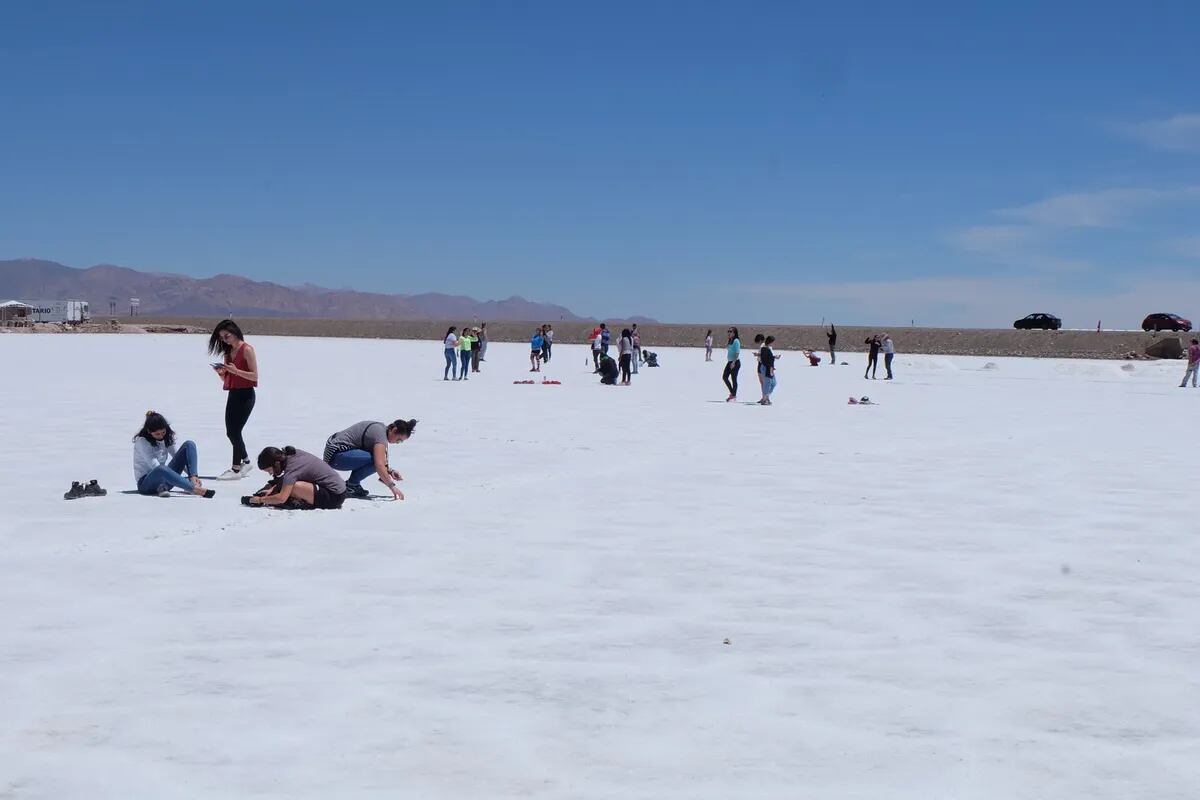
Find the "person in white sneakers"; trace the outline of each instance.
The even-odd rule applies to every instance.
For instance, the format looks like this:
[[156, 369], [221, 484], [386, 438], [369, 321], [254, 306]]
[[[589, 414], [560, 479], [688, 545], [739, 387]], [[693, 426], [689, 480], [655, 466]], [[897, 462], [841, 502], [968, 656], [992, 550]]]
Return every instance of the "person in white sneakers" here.
[[254, 348], [244, 341], [244, 336], [239, 326], [231, 320], [225, 319], [215, 327], [210, 337], [208, 348], [210, 354], [222, 356], [222, 362], [213, 365], [223, 384], [223, 389], [228, 393], [225, 414], [226, 433], [231, 443], [233, 451], [231, 468], [217, 477], [222, 480], [242, 479], [252, 471], [244, 438], [243, 432], [255, 405], [258, 380], [258, 365]]
[[1187, 350], [1187, 355], [1188, 361], [1184, 377], [1179, 387], [1184, 388], [1190, 376], [1193, 388], [1197, 388], [1197, 374], [1200, 369], [1200, 339], [1193, 338]]

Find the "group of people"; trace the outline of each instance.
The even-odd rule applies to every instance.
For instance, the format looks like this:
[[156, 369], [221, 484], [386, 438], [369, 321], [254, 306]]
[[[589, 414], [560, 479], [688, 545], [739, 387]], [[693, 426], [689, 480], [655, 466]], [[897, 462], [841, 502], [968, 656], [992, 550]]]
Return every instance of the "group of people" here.
[[[266, 447], [258, 455], [255, 465], [269, 477], [267, 484], [253, 494], [241, 497], [243, 505], [279, 507], [298, 510], [311, 509], [339, 509], [347, 498], [367, 498], [371, 494], [361, 484], [374, 471], [396, 499], [404, 499], [397, 483], [403, 477], [388, 464], [388, 445], [406, 441], [416, 428], [417, 420], [397, 420], [389, 424], [376, 421], [362, 421], [328, 437], [322, 458], [294, 447]], [[168, 497], [175, 489], [209, 499], [215, 496], [215, 491], [205, 487], [199, 473], [199, 452], [193, 440], [177, 443], [177, 435], [163, 414], [149, 410], [134, 438], [133, 464], [136, 488], [140, 494]], [[350, 472], [349, 478], [344, 480], [338, 472]], [[250, 470], [241, 470], [238, 477], [248, 476]]]
[[540, 372], [542, 363], [547, 363], [551, 360], [554, 331], [550, 324], [544, 324], [536, 328], [531, 338], [531, 347], [530, 354], [531, 372]]
[[[756, 349], [754, 355], [757, 362], [756, 371], [760, 386], [761, 396], [757, 403], [761, 405], [772, 405], [771, 397], [777, 385], [776, 372], [777, 362], [781, 357], [774, 353], [773, 346], [776, 338], [772, 335], [757, 334], [754, 338]], [[738, 377], [741, 367], [740, 357], [742, 348], [738, 328], [732, 325], [727, 331], [726, 361], [722, 376], [723, 381], [729, 392], [726, 402], [736, 402], [739, 388]], [[712, 331], [706, 335], [706, 361], [711, 361], [711, 349]]]
[[457, 326], [449, 326], [444, 339], [445, 366], [443, 380], [468, 380], [468, 372], [479, 373], [481, 364], [485, 359], [488, 343], [486, 322], [477, 327], [464, 326], [460, 333]]
[[[365, 420], [331, 435], [326, 442], [322, 459], [293, 447], [264, 447], [254, 464], [271, 478], [263, 488], [242, 498], [243, 505], [284, 507], [295, 509], [339, 509], [346, 498], [365, 498], [371, 496], [361, 483], [374, 471], [396, 499], [404, 499], [396, 483], [403, 478], [388, 464], [388, 445], [406, 441], [412, 434], [418, 421], [398, 419], [389, 424]], [[252, 469], [243, 434], [254, 407], [259, 379], [257, 355], [238, 325], [229, 319], [221, 321], [211, 333], [208, 350], [222, 360], [211, 364], [227, 393], [225, 414], [226, 434], [232, 446], [232, 465], [217, 480], [234, 480], [246, 477]], [[215, 491], [205, 487], [199, 473], [199, 452], [193, 440], [177, 442], [177, 436], [164, 415], [149, 410], [133, 440], [133, 469], [138, 494], [169, 496], [174, 489], [206, 498], [215, 497]], [[342, 478], [339, 472], [350, 472], [348, 480]], [[464, 372], [470, 363], [464, 358]]]
[[885, 380], [893, 380], [892, 365], [895, 353], [894, 343], [888, 332], [867, 338], [864, 343], [868, 346], [868, 356], [867, 367], [864, 373], [864, 378], [876, 379], [879, 356], [882, 351], [884, 357], [886, 375]]
[[[657, 355], [643, 350], [637, 323], [622, 330], [616, 346], [616, 359], [609, 355], [611, 344], [611, 333], [606, 323], [600, 323], [593, 330], [589, 338], [593, 358], [594, 374], [600, 375], [602, 383], [610, 385], [630, 385], [632, 375], [638, 374], [640, 365], [657, 366]], [[479, 372], [479, 364], [486, 359], [487, 343], [486, 323], [477, 328], [464, 327], [461, 331], [455, 326], [449, 326], [444, 338], [445, 367], [442, 380], [467, 380], [470, 372]], [[535, 328], [530, 338], [529, 363], [531, 372], [540, 372], [543, 365], [551, 361], [555, 334], [552, 324], [544, 324]]]
[[[774, 353], [773, 346], [776, 337], [759, 334], [754, 337], [757, 372], [762, 393], [758, 405], [772, 405], [771, 396], [777, 384], [776, 377], [777, 361], [782, 357]], [[732, 326], [727, 331], [726, 360], [722, 375], [722, 379], [729, 393], [726, 402], [736, 402], [738, 394], [738, 377], [741, 366], [740, 356], [742, 349], [738, 329]], [[893, 380], [892, 366], [895, 353], [894, 342], [888, 333], [874, 335], [865, 340], [868, 350], [867, 370], [863, 377], [873, 379], [878, 367], [879, 353], [883, 353], [886, 372], [885, 380]], [[826, 333], [829, 346], [830, 364], [836, 364], [837, 331], [832, 323]], [[705, 338], [705, 361], [712, 361], [713, 331], [709, 329]], [[818, 366], [821, 358], [810, 350], [801, 350], [811, 366]]]

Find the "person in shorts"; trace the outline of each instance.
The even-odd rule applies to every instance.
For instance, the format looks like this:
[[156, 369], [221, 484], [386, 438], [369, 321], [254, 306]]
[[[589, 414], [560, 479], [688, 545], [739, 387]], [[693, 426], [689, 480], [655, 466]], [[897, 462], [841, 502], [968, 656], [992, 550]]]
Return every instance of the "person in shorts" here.
[[346, 498], [346, 484], [339, 474], [327, 463], [313, 454], [289, 446], [284, 448], [267, 447], [258, 455], [257, 466], [273, 478], [264, 488], [254, 495], [243, 498], [243, 504], [253, 506], [268, 506], [299, 510], [323, 509], [332, 510], [341, 508]]

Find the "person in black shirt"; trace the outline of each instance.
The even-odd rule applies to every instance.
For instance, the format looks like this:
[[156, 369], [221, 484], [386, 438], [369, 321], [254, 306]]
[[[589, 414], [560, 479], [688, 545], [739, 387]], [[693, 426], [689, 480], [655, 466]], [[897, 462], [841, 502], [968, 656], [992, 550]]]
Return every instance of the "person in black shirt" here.
[[831, 322], [829, 332], [827, 332], [828, 346], [830, 356], [831, 364], [836, 365], [836, 356], [835, 352], [837, 337], [837, 333], [833, 324]]
[[618, 362], [606, 354], [602, 354], [599, 359], [599, 371], [601, 375], [601, 383], [607, 385], [616, 385], [619, 372]]
[[776, 338], [772, 336], [767, 336], [759, 352], [760, 371], [763, 385], [763, 398], [758, 402], [762, 405], [772, 405], [771, 397], [776, 385], [776, 372], [775, 365], [778, 357], [774, 354], [771, 346]]
[[864, 341], [869, 347], [867, 368], [864, 374], [865, 379], [869, 377], [873, 379], [877, 370], [879, 354], [881, 346], [880, 336], [876, 335]]

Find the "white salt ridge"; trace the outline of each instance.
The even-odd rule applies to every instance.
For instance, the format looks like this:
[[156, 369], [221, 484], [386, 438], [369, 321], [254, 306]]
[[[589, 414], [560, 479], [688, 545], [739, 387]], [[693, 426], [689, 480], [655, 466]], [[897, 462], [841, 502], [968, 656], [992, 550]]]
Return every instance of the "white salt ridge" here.
[[[217, 499], [130, 497], [130, 439], [147, 407], [158, 409], [199, 446], [206, 475], [226, 467], [222, 396], [197, 336], [0, 337], [6, 380], [0, 471], [5, 508], [0, 528], [0, 796], [23, 798], [909, 798], [1190, 798], [1200, 784], [1200, 673], [1195, 486], [1186, 473], [1200, 393], [1177, 388], [1183, 364], [1056, 361], [897, 356], [897, 382], [862, 381], [863, 356], [847, 356], [852, 366], [808, 368], [794, 352], [781, 360], [775, 407], [725, 404], [719, 362], [704, 364], [701, 350], [658, 349], [664, 368], [640, 372], [630, 389], [598, 386], [583, 348], [558, 345], [547, 373], [563, 386], [524, 386], [525, 347], [493, 344], [485, 371], [466, 384], [442, 383], [440, 343], [256, 338], [265, 386], [246, 433], [251, 447], [292, 444], [318, 453], [327, 434], [362, 418], [419, 417], [416, 437], [393, 450], [407, 502], [349, 502], [342, 512], [286, 513], [241, 508], [236, 496], [259, 481], [215, 485]], [[70, 480], [97, 477], [109, 497], [63, 502]], [[753, 362], [746, 359], [744, 399], [755, 400]], [[880, 405], [849, 407], [846, 397], [866, 394]]]

